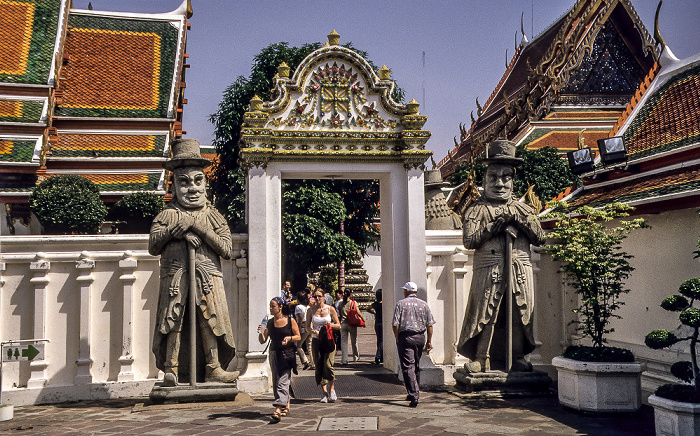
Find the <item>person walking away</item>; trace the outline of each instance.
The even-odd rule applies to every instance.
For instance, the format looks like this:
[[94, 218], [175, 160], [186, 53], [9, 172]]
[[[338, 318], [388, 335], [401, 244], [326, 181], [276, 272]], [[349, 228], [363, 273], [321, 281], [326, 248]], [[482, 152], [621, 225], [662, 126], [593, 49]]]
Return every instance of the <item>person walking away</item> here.
[[348, 310], [352, 308], [356, 308], [356, 302], [351, 297], [353, 291], [346, 289], [343, 294], [343, 298], [338, 306], [338, 313], [341, 326], [340, 330], [341, 336], [341, 348], [342, 352], [341, 356], [341, 365], [348, 365], [348, 337], [349, 335], [353, 353], [353, 362], [357, 362], [359, 359], [359, 354], [357, 344], [357, 327], [349, 324], [348, 319]]
[[315, 378], [317, 385], [320, 385], [323, 393], [321, 403], [334, 402], [338, 399], [334, 387], [335, 378], [333, 365], [335, 356], [335, 350], [326, 352], [321, 351], [321, 341], [319, 335], [322, 329], [324, 334], [328, 328], [335, 330], [340, 330], [340, 323], [334, 307], [325, 303], [323, 290], [319, 288], [314, 292], [315, 305], [310, 308], [307, 312], [306, 324], [305, 329], [312, 333], [312, 348], [313, 360], [315, 363]]
[[[306, 313], [309, 309], [309, 296], [306, 290], [298, 293], [297, 299], [298, 303], [295, 309], [295, 319], [300, 329], [301, 338], [297, 343], [297, 351], [304, 370], [309, 369], [314, 369], [313, 355], [310, 351], [311, 336], [310, 332], [305, 329], [306, 319]], [[307, 344], [307, 350], [309, 350], [309, 355], [308, 359], [303, 347], [304, 342]]]
[[408, 393], [407, 398], [410, 402], [409, 407], [417, 407], [419, 399], [420, 367], [420, 361], [424, 348], [428, 353], [432, 348], [431, 342], [435, 321], [427, 303], [416, 296], [418, 286], [413, 282], [408, 282], [403, 286], [404, 298], [396, 303], [392, 323], [392, 329], [396, 340], [400, 363], [405, 385]]
[[377, 350], [375, 356], [374, 364], [379, 364], [383, 363], [383, 333], [382, 310], [382, 289], [377, 289], [375, 296], [375, 300], [367, 311], [375, 316], [374, 328], [377, 342]]
[[280, 297], [274, 297], [270, 302], [269, 306], [271, 317], [265, 326], [261, 325], [258, 328], [260, 344], [265, 343], [269, 337], [271, 341], [269, 354], [273, 380], [273, 391], [275, 399], [273, 403], [275, 407], [272, 417], [274, 422], [280, 421], [281, 417], [290, 414], [290, 391], [291, 373], [297, 374], [296, 359], [296, 345], [293, 343], [301, 339], [297, 323], [289, 312], [286, 302]]
[[[333, 303], [331, 303], [335, 308], [337, 313], [340, 313], [339, 308], [343, 300], [344, 288], [336, 290], [335, 295], [335, 299]], [[341, 330], [334, 330], [334, 337], [337, 349], [335, 354], [342, 352], [341, 335]], [[327, 297], [330, 294], [326, 294], [326, 301], [328, 301]], [[338, 318], [340, 319], [340, 314]]]

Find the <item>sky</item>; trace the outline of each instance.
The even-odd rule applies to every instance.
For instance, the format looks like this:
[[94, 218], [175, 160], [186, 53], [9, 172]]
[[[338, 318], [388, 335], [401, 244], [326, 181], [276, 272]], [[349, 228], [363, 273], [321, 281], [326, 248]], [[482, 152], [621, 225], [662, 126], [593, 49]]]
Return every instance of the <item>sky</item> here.
[[[348, 1], [322, 0], [192, 0], [193, 15], [187, 45], [190, 67], [186, 73], [186, 97], [189, 103], [184, 107], [183, 128], [187, 133], [185, 137], [197, 139], [203, 144], [212, 143], [214, 128], [208, 117], [216, 112], [224, 91], [239, 76], [249, 76], [253, 57], [269, 44], [283, 42], [296, 46], [312, 42], [325, 42], [332, 29], [340, 33], [340, 43], [351, 41], [354, 46], [367, 52], [369, 58], [378, 66], [385, 65], [391, 69], [392, 77], [405, 92], [406, 102], [413, 99], [420, 103], [419, 111], [429, 118], [424, 128], [433, 133], [426, 145], [438, 162], [454, 147], [454, 137], [459, 137], [460, 122], [469, 127], [471, 110], [476, 113], [476, 98], [484, 104], [500, 79], [514, 52], [516, 40], [520, 43], [521, 13], [527, 37], [531, 40], [569, 10], [575, 0], [356, 0]], [[700, 53], [700, 0], [667, 0], [662, 6], [659, 23], [662, 36], [675, 55], [681, 59]], [[95, 10], [160, 13], [176, 10], [182, 0], [90, 0]], [[631, 0], [648, 32], [652, 35], [657, 0]], [[88, 0], [73, 0], [73, 8], [87, 9]]]

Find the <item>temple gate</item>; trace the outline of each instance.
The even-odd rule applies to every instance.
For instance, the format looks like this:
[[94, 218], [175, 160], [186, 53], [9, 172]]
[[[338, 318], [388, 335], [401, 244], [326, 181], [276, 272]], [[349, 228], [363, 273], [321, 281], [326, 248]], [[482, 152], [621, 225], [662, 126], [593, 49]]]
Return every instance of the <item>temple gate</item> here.
[[[248, 367], [240, 382], [266, 373], [263, 346], [258, 343], [256, 326], [267, 313], [269, 300], [279, 294], [282, 268], [281, 197], [282, 179], [361, 179], [378, 180], [380, 184], [381, 258], [382, 275], [381, 285], [384, 290], [384, 318], [390, 320], [395, 302], [403, 296], [400, 288], [408, 280], [417, 282], [420, 298], [426, 298], [426, 259], [423, 163], [433, 154], [424, 148], [431, 132], [421, 129], [428, 117], [419, 114], [417, 101], [399, 104], [390, 97], [395, 86], [385, 65], [376, 74], [369, 63], [354, 51], [338, 45], [339, 36], [334, 30], [328, 37], [329, 43], [308, 55], [290, 78], [290, 68], [284, 63], [279, 66], [273, 91], [274, 101], [264, 102], [256, 95], [244, 117], [240, 158], [247, 171], [247, 210], [249, 237], [249, 285], [247, 331], [247, 344], [240, 344]], [[391, 322], [384, 323], [385, 366], [395, 372], [398, 368]]]

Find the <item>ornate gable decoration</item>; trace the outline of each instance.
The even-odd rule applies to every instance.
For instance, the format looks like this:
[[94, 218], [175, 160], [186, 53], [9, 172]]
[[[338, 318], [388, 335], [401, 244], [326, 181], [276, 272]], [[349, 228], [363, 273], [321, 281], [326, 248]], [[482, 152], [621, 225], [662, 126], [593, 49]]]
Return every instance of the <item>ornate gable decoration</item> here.
[[428, 117], [418, 113], [418, 103], [413, 100], [405, 105], [396, 103], [391, 97], [394, 86], [388, 67], [382, 67], [377, 76], [367, 61], [351, 50], [338, 45], [338, 36], [333, 32], [329, 37], [330, 44], [311, 53], [304, 59], [290, 80], [289, 67], [283, 63], [278, 69], [273, 93], [276, 97], [274, 101], [264, 103], [256, 96], [251, 102], [250, 110], [245, 114], [241, 143], [241, 159], [249, 165], [264, 164], [272, 158], [290, 160], [313, 158], [331, 160], [402, 160], [409, 165], [421, 165], [432, 153], [424, 148], [431, 132], [421, 129]]

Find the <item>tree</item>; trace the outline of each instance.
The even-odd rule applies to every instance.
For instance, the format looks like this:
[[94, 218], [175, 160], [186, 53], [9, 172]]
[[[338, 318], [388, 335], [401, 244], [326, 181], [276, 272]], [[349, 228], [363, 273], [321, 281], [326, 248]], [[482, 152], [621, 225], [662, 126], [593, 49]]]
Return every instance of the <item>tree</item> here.
[[123, 196], [113, 207], [110, 214], [114, 220], [125, 222], [119, 226], [120, 233], [148, 233], [152, 222], [155, 217], [164, 207], [164, 201], [162, 196], [149, 192], [137, 192]]
[[612, 318], [621, 318], [614, 313], [623, 303], [619, 298], [630, 290], [624, 288], [624, 282], [634, 269], [628, 261], [633, 257], [621, 249], [621, 243], [633, 229], [648, 227], [643, 218], [619, 221], [617, 226], [605, 225], [614, 219], [628, 216], [631, 207], [621, 203], [608, 204], [599, 210], [585, 205], [571, 212], [564, 201], [554, 204], [552, 211], [544, 217], [557, 219], [554, 229], [547, 236], [554, 241], [544, 247], [554, 260], [563, 262], [562, 269], [565, 275], [566, 283], [572, 287], [579, 296], [579, 306], [573, 311], [580, 317], [576, 322], [577, 330], [590, 339], [596, 348], [602, 348], [606, 342], [605, 335], [613, 331], [610, 325]]
[[[578, 177], [572, 173], [567, 163], [558, 153], [557, 149], [552, 147], [543, 147], [543, 148], [531, 150], [520, 148], [516, 151], [516, 156], [524, 159], [523, 163], [517, 168], [514, 179], [514, 187], [513, 192], [516, 197], [521, 197], [528, 190], [528, 184], [534, 186], [534, 191], [544, 204], [553, 198], [560, 192], [578, 181]], [[455, 172], [449, 180], [452, 185], [457, 186], [468, 179], [471, 165], [463, 162], [459, 164]], [[484, 157], [477, 157], [474, 164], [475, 182], [479, 187], [482, 183], [485, 167], [482, 162]]]
[[[335, 256], [326, 263], [339, 261], [347, 258], [349, 247], [362, 253], [377, 242], [378, 230], [372, 222], [379, 209], [379, 190], [377, 181], [302, 181], [298, 182], [285, 182], [283, 188], [284, 192], [285, 210], [283, 218], [283, 234], [288, 255], [305, 264], [305, 269], [314, 266], [306, 261], [322, 251]], [[273, 78], [280, 64], [284, 62], [294, 71], [308, 54], [321, 47], [321, 43], [307, 44], [297, 47], [290, 47], [286, 42], [267, 46], [254, 58], [250, 76], [237, 78], [226, 90], [217, 112], [209, 117], [215, 125], [215, 142], [220, 161], [213, 167], [210, 182], [215, 204], [228, 220], [233, 232], [246, 231], [244, 220], [245, 202], [245, 173], [238, 163], [240, 133], [244, 114], [252, 97], [257, 94], [264, 100], [272, 100]], [[304, 202], [312, 198], [326, 198], [327, 193], [337, 193], [345, 207], [344, 224], [348, 240], [330, 236], [327, 229], [339, 230], [335, 220], [321, 222], [334, 214], [322, 214], [322, 218], [309, 213], [292, 205], [295, 201]], [[404, 91], [395, 86], [392, 98], [399, 103], [403, 101]], [[354, 50], [362, 57], [367, 58], [367, 54], [348, 43], [343, 46]], [[374, 70], [379, 70], [372, 62], [368, 62]], [[332, 202], [323, 206], [333, 209]], [[313, 189], [319, 191], [312, 195], [309, 191]], [[303, 186], [308, 189], [298, 191]]]
[[81, 176], [75, 175], [58, 175], [49, 178], [40, 183], [31, 194], [29, 198], [30, 209], [37, 217], [47, 234], [68, 234], [73, 233], [84, 234], [97, 233], [107, 214], [107, 210], [99, 195], [99, 189], [93, 182]]

